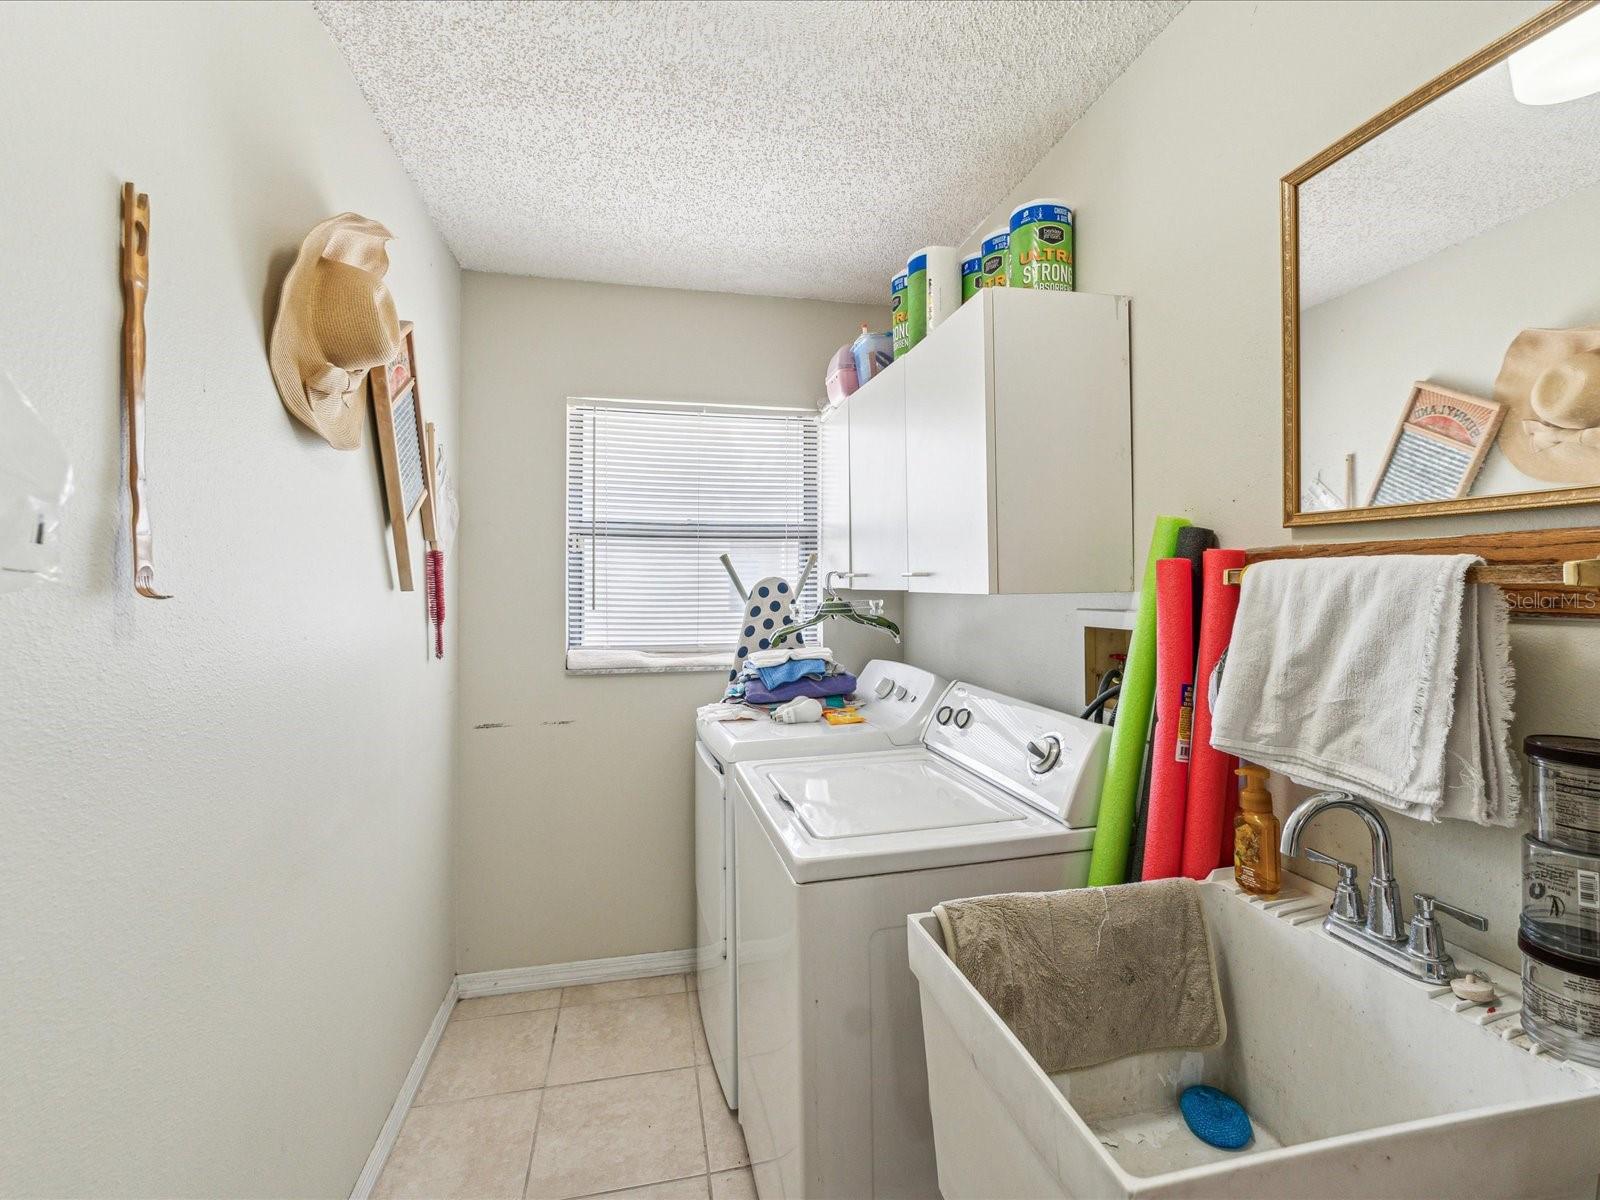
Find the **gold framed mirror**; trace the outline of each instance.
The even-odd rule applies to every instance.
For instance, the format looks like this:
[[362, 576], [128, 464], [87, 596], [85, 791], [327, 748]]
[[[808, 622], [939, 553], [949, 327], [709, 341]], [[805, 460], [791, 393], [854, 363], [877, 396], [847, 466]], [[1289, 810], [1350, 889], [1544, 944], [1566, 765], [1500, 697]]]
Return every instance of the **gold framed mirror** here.
[[1412, 93], [1281, 179], [1283, 327], [1284, 525], [1290, 527], [1600, 502], [1600, 274], [1593, 259], [1600, 222], [1600, 0], [1563, 0]]

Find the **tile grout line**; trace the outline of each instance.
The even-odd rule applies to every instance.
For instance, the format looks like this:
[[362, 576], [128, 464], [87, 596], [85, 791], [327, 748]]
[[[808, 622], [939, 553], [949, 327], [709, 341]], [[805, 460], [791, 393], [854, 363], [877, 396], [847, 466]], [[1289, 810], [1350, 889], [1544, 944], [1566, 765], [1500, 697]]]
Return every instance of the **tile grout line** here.
[[[541, 1094], [528, 1154], [528, 1159], [524, 1175], [524, 1184], [520, 1194], [526, 1200], [528, 1190], [531, 1183], [531, 1168], [536, 1150], [538, 1134], [546, 1110], [547, 1094]], [[559, 1009], [558, 1007], [556, 1026], [552, 1028], [549, 1048], [544, 1066], [542, 1084], [547, 1084], [549, 1070], [553, 1057], [556, 1033], [559, 1026]], [[545, 1093], [545, 1088], [541, 1086], [541, 1093]]]
[[[554, 1063], [553, 1052], [559, 1041], [561, 1024], [560, 1017], [567, 1009], [557, 1010], [557, 1023], [556, 1032], [552, 1039], [552, 1056], [546, 1074], [545, 1086], [570, 1086], [574, 1084], [660, 1073], [664, 1071], [684, 1069], [694, 1069], [696, 1065], [695, 1048], [692, 1025], [688, 1026], [687, 1063], [674, 1066], [657, 1066], [643, 1071], [626, 1071], [615, 1074], [598, 1076], [589, 1079], [567, 1080], [552, 1084], [548, 1074]], [[677, 993], [667, 993], [662, 995], [630, 998], [616, 1003], [639, 1002], [650, 1000], [670, 1000], [677, 997]], [[579, 1008], [599, 1007], [603, 1005], [575, 1005], [573, 1011]], [[683, 1006], [685, 1020], [688, 1020], [688, 1006], [686, 1001]]]
[[[640, 995], [620, 997], [609, 1000], [591, 1000], [568, 1004], [563, 997], [558, 1006], [559, 1009], [597, 1006], [608, 1004], [622, 1003], [635, 1000], [652, 999], [669, 996], [686, 995], [689, 990], [685, 987], [677, 991], [671, 990], [645, 993]], [[600, 986], [598, 985], [574, 985], [578, 986]], [[569, 989], [563, 988], [563, 992]]]
[[530, 1143], [527, 1162], [524, 1174], [524, 1184], [520, 1195], [527, 1200], [528, 1190], [531, 1185], [531, 1168], [537, 1144], [537, 1139], [545, 1108], [545, 1097], [541, 1096], [538, 1113], [536, 1115], [533, 1133]]
[[525, 1092], [557, 1090], [622, 1079], [639, 1078], [651, 1075], [666, 1074], [688, 1070], [696, 1070], [699, 1065], [710, 1065], [692, 1062], [686, 1065], [659, 1067], [649, 1070], [604, 1076], [527, 1088], [518, 1088], [469, 1096], [457, 1097], [421, 1104], [413, 1103], [412, 1108], [434, 1107], [500, 1096], [520, 1094]]
[[[711, 1169], [710, 1164], [709, 1134], [707, 1128], [704, 1099], [701, 1084], [701, 1072], [697, 1062], [692, 1067], [694, 1078], [696, 1104], [702, 1135], [702, 1144], [703, 1160], [706, 1166], [707, 1194], [709, 1198], [711, 1189], [710, 1176]], [[694, 1058], [694, 1035], [693, 1020], [691, 1016], [689, 1032], [691, 1060]]]
[[[593, 1198], [616, 1194], [619, 1190], [624, 1192], [633, 1191], [644, 1188], [655, 1188], [667, 1184], [681, 1182], [698, 1178], [707, 1179], [707, 1191], [709, 1196], [709, 1172], [696, 1174], [692, 1174], [639, 1184], [631, 1185], [621, 1189], [614, 1189], [608, 1191], [585, 1193], [580, 1196], [569, 1198], [569, 1200], [593, 1200]], [[541, 1198], [533, 1198], [525, 1197], [524, 1200], [541, 1200]]]
[[[588, 1007], [676, 995], [687, 995], [689, 991], [686, 986], [682, 991], [655, 992], [637, 996], [620, 997], [612, 1000], [592, 1000], [569, 1004], [559, 1000], [557, 1005], [531, 1009], [519, 1009], [501, 1013], [485, 1013], [473, 1015], [462, 1015], [452, 1010], [451, 1019], [455, 1021], [483, 1020], [497, 1017], [521, 1015], [528, 1012], [559, 1011], [566, 1008]], [[551, 991], [562, 992], [570, 987], [595, 985], [568, 985], [561, 987], [536, 989], [525, 994], [533, 995]], [[468, 996], [467, 1000], [485, 998]], [[457, 1001], [458, 1006], [465, 1001]]]

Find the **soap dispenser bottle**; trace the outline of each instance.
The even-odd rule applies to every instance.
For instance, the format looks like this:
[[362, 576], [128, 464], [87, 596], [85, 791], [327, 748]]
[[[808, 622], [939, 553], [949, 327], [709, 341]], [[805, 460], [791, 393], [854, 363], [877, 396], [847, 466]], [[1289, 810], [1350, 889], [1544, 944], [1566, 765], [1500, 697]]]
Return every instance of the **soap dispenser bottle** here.
[[1243, 779], [1234, 831], [1234, 866], [1236, 882], [1242, 890], [1258, 895], [1276, 895], [1280, 889], [1279, 823], [1273, 812], [1271, 797], [1265, 786], [1268, 769], [1243, 761], [1235, 773]]

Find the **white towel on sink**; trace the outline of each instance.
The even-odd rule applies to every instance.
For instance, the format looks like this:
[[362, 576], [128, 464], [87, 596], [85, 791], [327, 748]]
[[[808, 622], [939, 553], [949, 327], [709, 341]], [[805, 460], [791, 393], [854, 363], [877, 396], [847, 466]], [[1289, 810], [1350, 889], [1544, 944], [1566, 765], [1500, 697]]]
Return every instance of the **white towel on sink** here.
[[1413, 817], [1435, 821], [1450, 817], [1491, 825], [1512, 825], [1520, 810], [1520, 787], [1509, 744], [1514, 688], [1505, 600], [1497, 588], [1467, 584], [1467, 570], [1480, 560], [1472, 556], [1417, 555], [1334, 558], [1257, 563], [1245, 573], [1240, 605], [1214, 708], [1212, 745], [1314, 786], [1346, 790]]

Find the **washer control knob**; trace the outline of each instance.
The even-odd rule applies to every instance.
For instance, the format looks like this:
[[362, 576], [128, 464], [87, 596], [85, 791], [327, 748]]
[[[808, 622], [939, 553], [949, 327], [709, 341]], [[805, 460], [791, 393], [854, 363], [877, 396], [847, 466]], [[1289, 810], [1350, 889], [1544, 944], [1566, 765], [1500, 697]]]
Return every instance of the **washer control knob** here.
[[888, 699], [895, 690], [896, 684], [891, 678], [885, 677], [874, 687], [874, 693], [878, 699]]
[[1052, 734], [1030, 741], [1027, 745], [1030, 771], [1035, 774], [1044, 774], [1055, 768], [1059, 764], [1061, 756], [1061, 744], [1059, 738]]
[[964, 730], [969, 726], [972, 720], [972, 714], [969, 708], [963, 707], [956, 712], [954, 716], [954, 722], [957, 728]]
[[898, 701], [906, 700], [909, 694], [908, 690], [904, 685], [900, 685], [895, 689], [894, 699]]
[[948, 705], [942, 705], [937, 711], [935, 716], [936, 722], [942, 726], [947, 725], [951, 722], [953, 715], [953, 709]]

